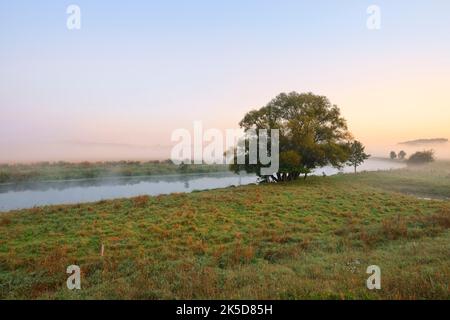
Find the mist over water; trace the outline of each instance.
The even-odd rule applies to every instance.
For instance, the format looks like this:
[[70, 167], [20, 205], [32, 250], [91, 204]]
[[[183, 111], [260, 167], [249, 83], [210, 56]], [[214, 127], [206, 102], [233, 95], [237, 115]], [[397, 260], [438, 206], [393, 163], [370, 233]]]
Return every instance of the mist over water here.
[[430, 150], [431, 149], [435, 152], [435, 156], [437, 160], [450, 160], [450, 143], [449, 142], [445, 143], [440, 143], [420, 144], [414, 145], [402, 144], [396, 143], [383, 146], [375, 145], [369, 145], [365, 148], [372, 156], [379, 157], [389, 157], [390, 152], [394, 151], [397, 153], [402, 150], [406, 151], [408, 157], [412, 154], [418, 151]]
[[[45, 161], [67, 161], [71, 162], [137, 160], [145, 161], [150, 160], [162, 160], [169, 159], [172, 147], [169, 143], [165, 143], [150, 145], [102, 143], [23, 143], [11, 145], [1, 145], [2, 150], [8, 151], [0, 153], [0, 163], [25, 163]], [[434, 150], [436, 158], [441, 160], [450, 159], [450, 142], [445, 143], [409, 145], [395, 143], [385, 144], [366, 144], [366, 151], [374, 157], [379, 157], [388, 158], [391, 151], [399, 152], [403, 150], [407, 153], [407, 157], [417, 151], [429, 150], [430, 149]]]
[[171, 146], [163, 146], [155, 145], [151, 146], [131, 145], [107, 143], [91, 143], [87, 144], [79, 143], [21, 143], [21, 144], [2, 146], [2, 149], [9, 151], [0, 154], [0, 163], [27, 163], [48, 161], [52, 162], [61, 161], [78, 162], [89, 161], [93, 162], [100, 161], [143, 160], [141, 161], [152, 160], [164, 160], [170, 158], [170, 154]]
[[151, 195], [168, 194], [178, 192], [190, 192], [194, 190], [202, 190], [228, 187], [255, 183], [258, 178], [254, 175], [246, 175], [248, 174], [236, 175], [230, 172], [228, 173], [217, 173], [182, 175], [176, 175], [153, 177], [145, 177], [92, 179], [77, 181], [43, 182], [14, 185], [0, 185], [0, 212], [17, 209], [30, 208], [37, 206], [64, 204], [74, 204], [82, 202], [91, 202], [110, 199], [130, 197], [142, 195]]
[[[102, 200], [137, 196], [142, 195], [151, 195], [168, 194], [176, 192], [190, 192], [194, 190], [204, 190], [257, 183], [257, 175], [241, 173], [239, 176], [231, 172], [224, 173], [216, 173], [181, 175], [154, 176], [144, 177], [121, 177], [64, 181], [9, 184], [0, 185], [0, 212], [17, 209], [30, 208], [36, 206], [79, 203], [84, 202], [92, 202]], [[376, 159], [369, 159], [357, 168], [359, 172], [397, 169], [404, 167], [405, 163]], [[340, 170], [330, 167], [322, 167], [315, 170], [312, 174], [320, 176], [324, 174], [328, 176], [343, 173], [353, 172], [353, 167], [345, 167]]]

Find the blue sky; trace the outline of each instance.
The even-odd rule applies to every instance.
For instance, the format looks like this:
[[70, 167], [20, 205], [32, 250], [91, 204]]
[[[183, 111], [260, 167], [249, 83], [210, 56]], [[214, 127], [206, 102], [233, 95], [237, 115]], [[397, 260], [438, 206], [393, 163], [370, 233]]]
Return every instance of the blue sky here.
[[[40, 144], [71, 141], [149, 145], [170, 143], [170, 131], [182, 127], [191, 128], [193, 120], [202, 120], [206, 127], [233, 128], [249, 109], [261, 106], [281, 91], [311, 91], [325, 95], [340, 106], [354, 134], [371, 145], [380, 139], [386, 142], [409, 139], [427, 134], [442, 136], [449, 135], [450, 107], [446, 99], [445, 85], [450, 79], [450, 2], [445, 0], [411, 1], [320, 0], [316, 1], [137, 1], [8, 1], [0, 0], [0, 147], [13, 149], [19, 159], [33, 156], [29, 143]], [[66, 7], [76, 3], [81, 9], [81, 30], [66, 29]], [[373, 3], [381, 8], [381, 30], [371, 31], [366, 28], [367, 7]], [[380, 137], [379, 125], [382, 120], [384, 136]], [[45, 148], [38, 147], [39, 155], [45, 154]], [[52, 156], [61, 157], [51, 149]]]

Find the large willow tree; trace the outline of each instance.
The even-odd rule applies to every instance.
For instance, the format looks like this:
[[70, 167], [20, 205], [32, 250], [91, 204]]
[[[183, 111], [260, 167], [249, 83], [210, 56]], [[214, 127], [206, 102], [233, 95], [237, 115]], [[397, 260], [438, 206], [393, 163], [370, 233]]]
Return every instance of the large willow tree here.
[[[326, 97], [307, 93], [300, 94], [296, 92], [280, 94], [266, 105], [258, 110], [253, 110], [247, 113], [239, 124], [245, 131], [279, 129], [279, 172], [270, 176], [261, 176], [260, 172], [261, 164], [239, 164], [232, 165], [232, 169], [236, 171], [244, 170], [258, 174], [266, 181], [279, 181], [294, 180], [302, 175], [306, 177], [314, 168], [330, 165], [334, 167], [341, 168], [349, 158], [350, 151], [349, 142], [351, 135], [348, 130], [345, 119], [341, 116], [339, 108], [331, 103]], [[259, 139], [253, 135], [252, 139]], [[244, 152], [248, 153], [247, 147]]]

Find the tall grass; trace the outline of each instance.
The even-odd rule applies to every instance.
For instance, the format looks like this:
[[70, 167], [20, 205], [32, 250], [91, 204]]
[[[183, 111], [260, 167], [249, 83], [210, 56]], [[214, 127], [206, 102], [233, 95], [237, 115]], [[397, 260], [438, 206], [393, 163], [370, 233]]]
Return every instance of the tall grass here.
[[[134, 198], [68, 206], [53, 206], [17, 211], [2, 215], [0, 219], [0, 298], [91, 299], [312, 299], [449, 299], [450, 259], [450, 202], [446, 200], [421, 200], [416, 197], [392, 191], [390, 185], [400, 186], [406, 181], [403, 173], [395, 172], [387, 179], [388, 174], [373, 172], [354, 175], [319, 177], [293, 183], [254, 185], [186, 194], [163, 195], [154, 197], [143, 196]], [[82, 290], [70, 292], [66, 287], [66, 267], [71, 264], [80, 265], [82, 272]], [[366, 267], [373, 264], [379, 265], [382, 271], [382, 290], [369, 291], [366, 287]], [[413, 179], [420, 179], [428, 193], [441, 183], [424, 170], [416, 173]], [[104, 255], [99, 255], [102, 244], [105, 248]]]

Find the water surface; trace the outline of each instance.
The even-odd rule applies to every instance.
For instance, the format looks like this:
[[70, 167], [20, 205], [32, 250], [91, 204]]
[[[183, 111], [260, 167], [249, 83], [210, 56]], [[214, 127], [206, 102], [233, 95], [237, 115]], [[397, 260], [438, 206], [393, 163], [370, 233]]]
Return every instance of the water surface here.
[[[245, 174], [237, 175], [231, 173], [212, 173], [197, 175], [179, 175], [144, 177], [129, 177], [102, 179], [94, 179], [48, 182], [13, 184], [0, 185], [0, 211], [6, 211], [18, 209], [31, 208], [37, 206], [61, 204], [71, 204], [144, 195], [155, 195], [179, 192], [190, 192], [194, 190], [203, 190], [221, 188], [232, 186], [244, 185], [257, 182], [257, 176]], [[364, 171], [387, 170], [401, 168], [404, 164], [395, 162], [375, 159], [369, 159], [363, 165], [359, 167], [357, 171]], [[349, 167], [340, 170], [330, 167], [325, 167], [315, 170], [314, 175], [332, 175], [341, 172], [353, 172], [353, 168]]]

